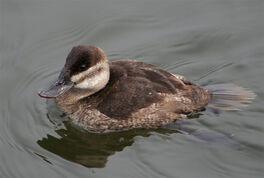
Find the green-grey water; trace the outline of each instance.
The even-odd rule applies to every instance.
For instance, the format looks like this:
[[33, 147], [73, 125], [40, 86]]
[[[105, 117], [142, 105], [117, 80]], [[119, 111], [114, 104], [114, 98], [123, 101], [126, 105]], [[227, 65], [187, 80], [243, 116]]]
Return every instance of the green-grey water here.
[[[264, 67], [264, 1], [258, 0], [103, 0], [0, 0], [0, 161], [0, 177], [7, 178], [50, 177], [58, 178], [62, 177], [127, 178], [240, 178], [264, 178], [264, 102], [263, 83]], [[154, 64], [173, 73], [181, 74], [202, 85], [218, 82], [234, 83], [252, 90], [257, 96], [249, 106], [239, 111], [226, 111], [215, 113], [208, 110], [177, 123], [156, 129], [137, 129], [129, 131], [100, 134], [90, 133], [69, 124], [65, 115], [59, 111], [54, 102], [38, 97], [37, 93], [38, 89], [46, 86], [56, 79], [68, 53], [72, 47], [80, 44], [85, 45], [90, 44], [100, 46], [106, 53], [111, 61], [119, 59], [135, 59]]]

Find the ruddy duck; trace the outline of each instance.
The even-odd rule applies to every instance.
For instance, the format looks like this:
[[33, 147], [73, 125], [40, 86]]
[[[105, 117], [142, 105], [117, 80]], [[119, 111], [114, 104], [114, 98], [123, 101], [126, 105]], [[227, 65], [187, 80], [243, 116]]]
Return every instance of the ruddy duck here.
[[[134, 60], [121, 60], [109, 62], [103, 50], [95, 46], [77, 46], [72, 49], [67, 58], [64, 66], [56, 82], [46, 89], [42, 89], [39, 93], [40, 96], [46, 98], [54, 98], [57, 104], [63, 112], [67, 114], [75, 124], [79, 125], [88, 130], [92, 131], [101, 132], [109, 130], [126, 130], [134, 128], [146, 128], [162, 126], [173, 122], [193, 112], [204, 110], [207, 105], [213, 108], [225, 108], [232, 109], [231, 105], [226, 102], [226, 97], [221, 101], [221, 95], [227, 95], [232, 96], [232, 106], [238, 106], [243, 102], [254, 97], [254, 94], [240, 87], [230, 84], [224, 84], [212, 85], [206, 89], [179, 75], [172, 74], [151, 64], [146, 63]], [[211, 102], [214, 99], [221, 102]]]

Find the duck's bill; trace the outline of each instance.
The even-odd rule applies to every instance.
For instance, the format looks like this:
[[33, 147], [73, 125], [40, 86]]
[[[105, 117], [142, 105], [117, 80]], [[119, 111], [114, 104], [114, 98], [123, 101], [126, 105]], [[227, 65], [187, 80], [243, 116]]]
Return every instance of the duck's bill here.
[[60, 95], [64, 93], [69, 90], [69, 89], [73, 87], [74, 83], [69, 81], [70, 82], [60, 82], [59, 80], [55, 82], [48, 88], [39, 89], [41, 90], [38, 93], [39, 96], [45, 98], [55, 98]]

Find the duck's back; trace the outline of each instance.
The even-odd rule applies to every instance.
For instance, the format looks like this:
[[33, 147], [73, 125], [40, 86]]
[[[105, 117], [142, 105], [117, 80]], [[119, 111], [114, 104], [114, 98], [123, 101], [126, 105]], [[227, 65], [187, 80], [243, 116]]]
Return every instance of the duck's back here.
[[183, 116], [184, 115], [194, 111], [201, 110], [210, 101], [210, 95], [209, 91], [198, 86], [180, 76], [174, 75], [153, 65], [133, 60], [123, 60], [119, 61], [110, 62], [110, 78], [108, 83], [105, 88], [83, 100], [83, 104], [87, 104], [109, 118], [124, 122], [131, 122], [129, 127], [141, 127], [150, 127], [162, 125], [173, 121]]

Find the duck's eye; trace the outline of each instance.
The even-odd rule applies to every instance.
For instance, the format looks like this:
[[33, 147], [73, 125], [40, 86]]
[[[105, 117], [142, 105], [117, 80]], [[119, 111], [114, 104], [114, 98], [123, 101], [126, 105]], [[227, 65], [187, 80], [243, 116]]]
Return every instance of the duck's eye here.
[[86, 70], [87, 66], [84, 64], [83, 64], [79, 66], [79, 71], [83, 71]]

